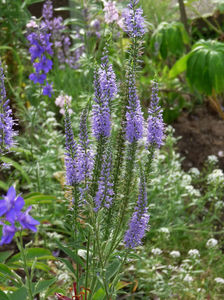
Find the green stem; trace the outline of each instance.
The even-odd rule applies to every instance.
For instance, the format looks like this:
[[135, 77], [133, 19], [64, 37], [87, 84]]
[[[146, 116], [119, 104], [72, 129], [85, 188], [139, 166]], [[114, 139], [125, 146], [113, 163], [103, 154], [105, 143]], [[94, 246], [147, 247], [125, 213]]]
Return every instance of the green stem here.
[[29, 299], [32, 300], [33, 300], [32, 287], [30, 277], [29, 270], [28, 270], [26, 254], [24, 250], [23, 245], [22, 232], [20, 231], [19, 235], [19, 239], [16, 238], [17, 245], [22, 257], [24, 268], [24, 269], [26, 276], [26, 285], [25, 285], [27, 290]]
[[89, 259], [90, 243], [90, 229], [88, 233], [87, 244], [87, 251], [86, 266], [86, 271], [85, 286], [85, 300], [87, 300], [88, 290], [87, 292], [88, 284], [89, 268]]
[[[74, 185], [73, 196], [74, 201], [73, 206], [73, 219], [72, 226], [73, 224], [72, 233], [72, 237], [74, 242], [76, 243], [77, 239], [77, 234], [78, 220], [77, 222], [78, 216], [78, 188], [76, 184]], [[77, 263], [76, 275], [77, 287], [77, 291], [79, 294], [79, 264]], [[76, 245], [75, 249], [75, 253], [77, 257], [78, 255], [78, 248]]]
[[[103, 272], [105, 264], [103, 262], [103, 257], [100, 246], [100, 239], [99, 228], [99, 224], [97, 224], [94, 229], [95, 229], [96, 233], [96, 242], [99, 258], [99, 260], [102, 271]], [[106, 296], [108, 300], [110, 299], [109, 296], [108, 287], [104, 274], [102, 274], [102, 277], [105, 289]]]
[[94, 197], [97, 190], [98, 185], [98, 181], [101, 171], [102, 163], [102, 159], [106, 142], [106, 139], [102, 137], [101, 137], [98, 142], [97, 147], [97, 152], [95, 161], [94, 165], [93, 174], [92, 184], [90, 190], [92, 197]]
[[128, 158], [126, 166], [125, 178], [124, 191], [124, 198], [120, 206], [119, 216], [118, 220], [118, 224], [115, 230], [112, 241], [110, 249], [106, 258], [105, 263], [109, 257], [111, 253], [115, 248], [114, 249], [114, 244], [116, 244], [116, 241], [122, 226], [124, 224], [125, 220], [126, 209], [127, 209], [130, 191], [132, 183], [134, 167], [135, 162], [135, 158], [137, 146], [137, 142], [135, 140], [133, 143], [129, 145], [128, 153], [127, 154]]

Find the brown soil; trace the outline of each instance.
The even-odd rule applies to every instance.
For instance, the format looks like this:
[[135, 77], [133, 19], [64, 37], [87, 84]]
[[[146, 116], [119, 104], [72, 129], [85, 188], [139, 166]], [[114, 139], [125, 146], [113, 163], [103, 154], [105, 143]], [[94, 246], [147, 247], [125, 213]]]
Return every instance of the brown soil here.
[[220, 119], [220, 118], [216, 112], [212, 111], [210, 107], [205, 105], [202, 107], [197, 107], [192, 113], [184, 112], [177, 120], [173, 125], [175, 129], [175, 136], [181, 136], [182, 138], [178, 141], [178, 145], [179, 151], [183, 157], [186, 157], [182, 163], [184, 169], [187, 170], [192, 167], [196, 167], [202, 169], [204, 163], [208, 155], [216, 155], [219, 159], [219, 167], [224, 170], [224, 120]]

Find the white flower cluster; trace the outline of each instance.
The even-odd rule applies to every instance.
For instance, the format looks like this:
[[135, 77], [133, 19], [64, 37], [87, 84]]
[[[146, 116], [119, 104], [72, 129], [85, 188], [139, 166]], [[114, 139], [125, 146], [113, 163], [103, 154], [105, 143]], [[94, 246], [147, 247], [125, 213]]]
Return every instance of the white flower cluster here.
[[218, 243], [218, 241], [216, 239], [212, 238], [208, 240], [206, 244], [207, 247], [210, 248], [214, 248]]
[[194, 258], [199, 257], [200, 257], [200, 254], [198, 250], [196, 249], [192, 249], [188, 251], [188, 255]]
[[158, 255], [162, 254], [162, 250], [159, 248], [153, 248], [151, 251], [153, 255]]
[[194, 177], [198, 177], [200, 175], [200, 171], [196, 168], [194, 167], [189, 170], [189, 174]]
[[224, 174], [222, 170], [220, 169], [214, 169], [212, 173], [208, 175], [207, 180], [208, 184], [223, 184], [224, 182]]
[[[69, 106], [71, 104], [72, 98], [71, 96], [65, 95], [62, 91], [59, 96], [56, 98], [55, 103], [59, 108], [60, 106], [60, 112], [63, 116], [65, 113], [65, 108], [64, 110], [65, 103]], [[69, 107], [68, 111], [70, 115], [72, 112], [72, 111]]]
[[215, 282], [219, 283], [224, 284], [224, 279], [219, 277], [215, 278], [215, 280], [214, 278]]
[[210, 164], [214, 164], [218, 163], [218, 159], [216, 155], [212, 155], [208, 156], [207, 160]]
[[176, 250], [170, 252], [170, 256], [174, 258], [180, 257], [180, 255], [181, 255], [179, 251], [174, 251]]

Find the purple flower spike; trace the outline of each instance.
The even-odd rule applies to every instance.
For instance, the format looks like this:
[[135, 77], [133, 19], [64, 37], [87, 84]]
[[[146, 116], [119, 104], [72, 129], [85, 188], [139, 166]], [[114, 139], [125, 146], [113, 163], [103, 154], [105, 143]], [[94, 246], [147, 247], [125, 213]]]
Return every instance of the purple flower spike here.
[[145, 178], [144, 174], [141, 174], [140, 181], [139, 190], [139, 194], [138, 198], [137, 205], [130, 221], [129, 225], [129, 229], [126, 231], [124, 239], [125, 244], [127, 248], [134, 248], [141, 244], [141, 241], [145, 234], [145, 233], [149, 219], [149, 215], [147, 209], [147, 198], [146, 185]]
[[117, 93], [116, 77], [111, 64], [109, 62], [107, 54], [107, 50], [103, 50], [106, 51], [101, 59], [101, 64], [99, 69], [95, 70], [94, 79], [94, 85], [95, 95], [94, 100], [96, 104], [93, 105], [93, 134], [98, 140], [102, 137], [110, 137], [111, 124], [110, 105], [112, 100], [113, 100]]
[[0, 242], [0, 246], [2, 246], [4, 244], [9, 244], [12, 240], [17, 230], [14, 225], [3, 225], [2, 234], [2, 238]]
[[79, 173], [77, 167], [78, 167], [77, 158], [77, 144], [75, 140], [74, 141], [74, 136], [71, 124], [71, 119], [68, 111], [68, 107], [66, 105], [65, 107], [65, 134], [66, 138], [65, 147], [66, 151], [65, 156], [66, 178], [66, 181], [68, 185], [74, 185], [78, 183], [79, 183], [80, 179]]
[[146, 27], [144, 17], [142, 16], [143, 12], [141, 8], [136, 8], [137, 4], [138, 4], [138, 0], [130, 0], [130, 2], [128, 6], [129, 10], [127, 14], [127, 11], [124, 16], [124, 20], [125, 30], [131, 39], [132, 38], [142, 38], [146, 31]]
[[97, 211], [103, 206], [107, 208], [111, 206], [114, 193], [113, 189], [112, 176], [111, 172], [112, 168], [112, 157], [110, 149], [108, 149], [106, 154], [105, 154], [103, 158], [103, 162], [101, 174], [98, 184], [98, 190], [94, 199], [96, 207], [95, 206], [95, 211]]
[[78, 148], [78, 157], [79, 171], [80, 181], [86, 180], [86, 179], [91, 177], [91, 173], [93, 166], [93, 154], [89, 144], [88, 132], [87, 125], [87, 112], [88, 111], [84, 110], [81, 116], [80, 125], [79, 143]]
[[24, 199], [20, 196], [16, 196], [16, 192], [13, 186], [11, 186], [8, 191], [7, 194], [8, 195], [3, 196], [3, 199], [0, 199], [0, 216], [1, 216], [5, 215], [6, 219], [7, 220], [12, 223], [14, 223], [16, 219], [17, 215], [21, 210], [25, 204]]
[[98, 140], [102, 137], [109, 137], [110, 135], [111, 125], [110, 114], [110, 110], [109, 106], [108, 99], [104, 97], [104, 95], [100, 82], [99, 74], [99, 70], [98, 70], [96, 71], [95, 72], [95, 76], [94, 83], [95, 95], [94, 100], [96, 104], [93, 105], [93, 111], [92, 109], [93, 115], [93, 134], [96, 138]]
[[149, 113], [148, 120], [148, 135], [147, 139], [149, 144], [154, 145], [159, 148], [163, 144], [164, 134], [164, 126], [161, 107], [159, 105], [158, 88], [158, 84], [155, 80], [153, 83], [151, 100], [150, 107], [148, 113]]
[[136, 87], [135, 78], [134, 74], [129, 74], [128, 87], [128, 103], [126, 115], [126, 137], [129, 142], [132, 143], [142, 138], [143, 132], [143, 115], [141, 109], [140, 102], [137, 94]]
[[12, 111], [9, 105], [9, 100], [6, 99], [6, 92], [4, 82], [4, 76], [3, 69], [1, 65], [1, 60], [0, 62], [0, 154], [1, 154], [8, 151], [14, 144], [14, 137], [17, 133], [13, 130], [13, 126], [17, 123], [13, 120], [12, 115]]
[[36, 226], [40, 224], [39, 221], [36, 220], [29, 215], [29, 213], [32, 208], [32, 206], [30, 206], [25, 212], [21, 213], [18, 215], [17, 219], [20, 223], [23, 228], [25, 229], [29, 229], [34, 232], [36, 232], [37, 231]]

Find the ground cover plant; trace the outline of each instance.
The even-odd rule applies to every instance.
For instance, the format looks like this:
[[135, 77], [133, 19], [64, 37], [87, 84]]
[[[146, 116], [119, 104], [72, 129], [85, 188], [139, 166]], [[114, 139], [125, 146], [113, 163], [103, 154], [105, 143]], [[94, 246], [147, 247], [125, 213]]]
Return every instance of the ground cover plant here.
[[[2, 36], [0, 71], [0, 265], [0, 300], [53, 299], [222, 299], [224, 294], [223, 222], [224, 218], [224, 175], [217, 156], [210, 154], [200, 170], [194, 167], [183, 169], [181, 157], [176, 146], [179, 141], [172, 126], [165, 124], [164, 120], [171, 122], [180, 114], [183, 108], [193, 109], [196, 102], [191, 103], [180, 93], [193, 94], [198, 100], [204, 91], [217, 103], [216, 94], [221, 93], [223, 78], [220, 64], [220, 74], [214, 67], [222, 52], [222, 41], [200, 41], [191, 49], [192, 36], [176, 18], [179, 9], [166, 0], [160, 5], [136, 0], [122, 1], [69, 1], [67, 6], [55, 9], [55, 0], [35, 1], [20, 1], [15, 5], [0, 1]], [[208, 64], [202, 77], [203, 68], [194, 75], [197, 65], [187, 65], [187, 59], [196, 60], [201, 68], [204, 52], [204, 46], [207, 50]], [[42, 16], [38, 18], [31, 15], [29, 8], [37, 4], [42, 8]], [[70, 18], [64, 20], [59, 14], [64, 11], [70, 11]], [[188, 66], [186, 76], [191, 84], [184, 83], [183, 71]], [[170, 8], [174, 13], [172, 17], [165, 15]], [[205, 85], [205, 74], [211, 84]], [[12, 23], [18, 19], [16, 30]], [[222, 116], [221, 105], [218, 111]], [[207, 75], [212, 71], [215, 76]]]

